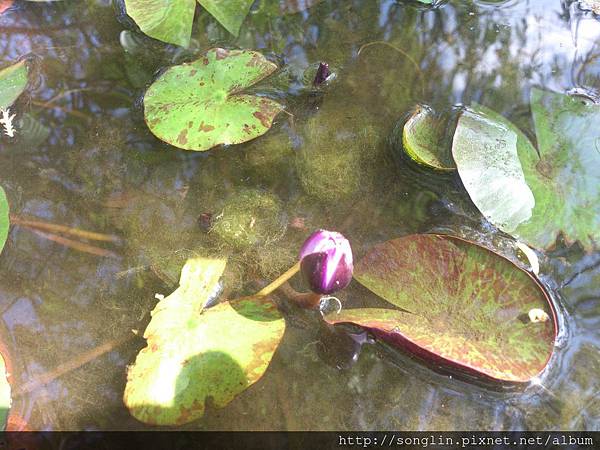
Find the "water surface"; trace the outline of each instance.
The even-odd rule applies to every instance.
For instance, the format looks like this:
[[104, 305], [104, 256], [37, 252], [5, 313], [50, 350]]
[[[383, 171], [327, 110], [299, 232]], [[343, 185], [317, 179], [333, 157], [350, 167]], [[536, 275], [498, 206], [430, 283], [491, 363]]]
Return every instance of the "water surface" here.
[[[233, 293], [248, 293], [291, 266], [302, 239], [315, 228], [337, 229], [349, 236], [358, 257], [373, 243], [415, 232], [445, 231], [472, 237], [503, 250], [507, 241], [483, 221], [455, 177], [433, 178], [394, 156], [387, 139], [396, 123], [419, 101], [441, 109], [478, 101], [511, 119], [534, 138], [528, 102], [531, 86], [566, 92], [600, 93], [600, 21], [567, 0], [451, 1], [432, 11], [413, 3], [384, 0], [326, 0], [296, 15], [267, 14], [258, 1], [236, 40], [204, 14], [196, 18], [191, 48], [186, 50], [147, 39], [108, 1], [41, 3], [18, 1], [16, 7], [0, 16], [0, 67], [27, 56], [33, 68], [31, 86], [15, 105], [15, 113], [33, 117], [15, 140], [0, 137], [0, 179], [9, 197], [13, 214], [120, 236], [108, 258], [70, 249], [15, 225], [0, 259], [0, 307], [2, 334], [12, 357], [17, 385], [32, 381], [98, 346], [145, 327], [157, 293], [171, 293], [178, 271], [188, 254], [231, 251], [228, 279]], [[324, 334], [315, 315], [291, 313], [286, 335], [265, 377], [222, 410], [209, 409], [205, 418], [188, 426], [193, 429], [245, 430], [410, 429], [435, 430], [600, 429], [600, 256], [560, 245], [542, 261], [541, 280], [551, 292], [565, 320], [552, 363], [539, 382], [517, 389], [498, 389], [456, 378], [379, 344], [365, 346], [355, 364], [346, 342]], [[281, 114], [271, 132], [248, 144], [202, 153], [178, 151], [154, 138], [144, 123], [140, 99], [146, 86], [167, 66], [189, 60], [215, 45], [259, 49], [284, 68], [275, 78], [258, 89], [286, 104], [289, 114]], [[33, 429], [145, 429], [122, 406], [126, 367], [145, 343], [138, 337], [45, 385], [17, 397], [14, 406]], [[218, 214], [226, 201], [242, 192], [267, 192], [282, 202], [277, 222], [256, 247], [231, 249], [197, 225], [201, 213]], [[310, 73], [320, 61], [327, 61], [336, 75], [335, 82], [319, 93], [310, 88]], [[377, 299], [355, 284], [341, 294], [351, 306], [373, 305]], [[321, 154], [346, 161], [339, 169], [309, 163]]]

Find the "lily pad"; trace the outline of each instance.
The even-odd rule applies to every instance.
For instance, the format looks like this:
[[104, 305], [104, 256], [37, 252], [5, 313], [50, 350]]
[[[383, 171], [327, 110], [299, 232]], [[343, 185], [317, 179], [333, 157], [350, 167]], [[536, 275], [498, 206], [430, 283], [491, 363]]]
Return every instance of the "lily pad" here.
[[16, 99], [20, 96], [27, 86], [28, 76], [28, 70], [25, 61], [20, 61], [20, 62], [0, 70], [0, 108], [5, 109], [13, 104]]
[[[523, 133], [500, 115], [480, 106], [459, 121], [453, 151], [460, 175], [472, 199], [486, 217], [501, 229], [535, 248], [548, 249], [554, 245], [558, 236], [562, 235], [566, 243], [580, 242], [586, 251], [592, 251], [600, 241], [600, 217], [597, 213], [600, 195], [600, 106], [588, 103], [576, 97], [536, 89], [532, 89], [531, 104], [538, 144], [539, 154]], [[485, 165], [479, 154], [493, 144], [493, 138], [502, 157], [485, 159]], [[514, 168], [510, 175], [501, 173], [504, 166]], [[532, 204], [530, 194], [522, 183], [521, 175], [535, 199]], [[470, 186], [468, 182], [477, 178], [481, 181]], [[479, 160], [482, 164], [474, 164], [471, 160]], [[518, 158], [514, 153], [515, 140]], [[519, 163], [522, 168], [522, 175], [518, 170]], [[511, 152], [505, 151], [510, 143]], [[475, 142], [467, 142], [470, 136]]]
[[152, 313], [152, 318], [144, 334], [148, 346], [139, 352], [134, 365], [130, 367], [123, 400], [133, 416], [142, 422], [154, 425], [181, 425], [201, 418], [204, 414], [206, 400], [210, 397], [214, 407], [224, 407], [239, 394], [259, 380], [266, 370], [285, 330], [285, 322], [274, 305], [267, 301], [241, 300], [234, 302], [222, 302], [209, 309], [203, 309], [203, 305], [218, 291], [219, 280], [224, 270], [226, 261], [222, 259], [195, 258], [187, 261], [182, 271], [179, 288], [158, 303]]
[[518, 154], [518, 147], [524, 147], [526, 151], [535, 151], [527, 139], [511, 126], [502, 121], [495, 120], [485, 113], [483, 107], [476, 107], [473, 111], [467, 110], [460, 116], [454, 137], [452, 152], [462, 181], [473, 202], [489, 221], [507, 233], [514, 231], [519, 224], [531, 218], [535, 200], [532, 192], [526, 181]]
[[[156, 39], [185, 47], [189, 46], [196, 5], [196, 0], [124, 0], [127, 13], [136, 23], [145, 34]], [[237, 37], [240, 28], [254, 0], [198, 0], [199, 4], [203, 6], [224, 28]]]
[[1, 253], [5, 243], [8, 236], [9, 226], [9, 206], [7, 198], [5, 193], [2, 187], [0, 185], [0, 253]]
[[170, 144], [183, 149], [204, 151], [221, 144], [236, 144], [248, 141], [264, 134], [269, 130], [276, 115], [282, 110], [282, 106], [271, 99], [241, 93], [244, 89], [250, 87], [275, 71], [278, 67], [258, 52], [243, 50], [229, 50], [217, 48], [208, 51], [205, 56], [191, 63], [172, 67], [153, 83], [144, 96], [145, 118], [150, 129], [157, 137]]
[[229, 0], [225, 1], [221, 0], [198, 0], [199, 3], [226, 29], [235, 36], [238, 36], [240, 27], [254, 2], [254, 0]]
[[[531, 276], [506, 259], [483, 247], [454, 237], [438, 235], [411, 235], [376, 245], [355, 267], [355, 278], [374, 293], [401, 309], [354, 309], [328, 315], [325, 319], [331, 323], [354, 323], [371, 330], [378, 336], [426, 359], [462, 369], [489, 379], [513, 382], [526, 382], [540, 373], [544, 368], [552, 353], [557, 330], [554, 311], [543, 289]], [[527, 314], [533, 309], [542, 310], [555, 320], [532, 323]]]
[[196, 5], [196, 0], [125, 0], [126, 13], [136, 22], [142, 32], [153, 38], [166, 42], [186, 47], [189, 45], [191, 34], [193, 21]]
[[449, 151], [445, 153], [445, 122], [435, 115], [434, 111], [430, 108], [424, 105], [418, 105], [413, 113], [404, 125], [402, 137], [403, 147], [408, 156], [417, 163], [433, 169], [442, 170], [454, 170], [456, 167], [452, 159]]

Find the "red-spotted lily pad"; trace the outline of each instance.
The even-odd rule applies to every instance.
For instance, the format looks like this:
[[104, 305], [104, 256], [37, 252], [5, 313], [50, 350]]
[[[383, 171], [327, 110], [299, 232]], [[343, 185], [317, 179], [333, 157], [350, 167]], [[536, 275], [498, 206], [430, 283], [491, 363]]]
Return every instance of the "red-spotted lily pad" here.
[[379, 337], [430, 360], [441, 362], [490, 379], [512, 382], [526, 382], [540, 373], [546, 365], [552, 353], [557, 329], [554, 311], [544, 291], [535, 280], [508, 260], [476, 244], [448, 236], [428, 234], [407, 236], [376, 245], [355, 267], [355, 278], [370, 290], [400, 309], [353, 309], [327, 315], [326, 320], [331, 323], [354, 323], [371, 330]]
[[172, 67], [153, 83], [144, 96], [145, 118], [150, 130], [159, 138], [172, 145], [183, 149], [204, 151], [221, 144], [236, 144], [248, 141], [262, 135], [269, 130], [275, 117], [282, 109], [281, 105], [268, 98], [245, 94], [243, 90], [255, 84], [275, 71], [278, 67], [258, 52], [243, 50], [229, 50], [217, 48], [208, 51], [205, 56], [191, 63]]
[[[196, 0], [124, 0], [127, 13], [136, 23], [145, 34], [161, 41], [187, 47], [190, 41], [193, 21], [196, 7]], [[242, 23], [247, 15], [254, 0], [197, 0], [219, 23], [233, 35], [237, 36]]]
[[9, 206], [7, 198], [4, 191], [0, 185], [0, 253], [1, 253], [5, 243], [8, 236], [9, 226]]
[[138, 355], [134, 365], [129, 368], [124, 398], [125, 404], [135, 418], [145, 423], [156, 425], [181, 425], [200, 418], [204, 415], [206, 399], [211, 398], [213, 407], [224, 407], [239, 394], [259, 380], [266, 370], [285, 330], [285, 322], [274, 305], [268, 301], [241, 300], [233, 302], [222, 302], [209, 309], [202, 308], [209, 299], [218, 293], [219, 281], [227, 262], [221, 259], [193, 258], [187, 261], [182, 271], [179, 288], [158, 303], [152, 313], [152, 318], [144, 334], [148, 344]]
[[465, 112], [459, 120], [453, 144], [453, 155], [461, 178], [472, 200], [486, 218], [501, 229], [536, 248], [547, 249], [554, 245], [558, 236], [562, 235], [567, 243], [579, 242], [588, 251], [592, 251], [600, 241], [600, 215], [597, 210], [600, 200], [600, 107], [573, 96], [534, 89], [531, 94], [531, 105], [538, 144], [538, 151], [519, 129], [500, 115], [482, 106], [476, 106]]

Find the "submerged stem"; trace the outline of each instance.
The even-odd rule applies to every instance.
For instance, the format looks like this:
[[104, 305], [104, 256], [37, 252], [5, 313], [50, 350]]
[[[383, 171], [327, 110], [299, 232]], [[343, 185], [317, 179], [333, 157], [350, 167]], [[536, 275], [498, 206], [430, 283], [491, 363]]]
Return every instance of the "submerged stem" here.
[[365, 44], [360, 47], [357, 53], [357, 56], [360, 56], [364, 49], [374, 45], [384, 45], [389, 47], [393, 49], [401, 54], [410, 61], [415, 68], [419, 76], [421, 84], [422, 93], [425, 94], [425, 87], [424, 76], [422, 71], [419, 65], [412, 56], [402, 49], [393, 44], [386, 41], [374, 41]]

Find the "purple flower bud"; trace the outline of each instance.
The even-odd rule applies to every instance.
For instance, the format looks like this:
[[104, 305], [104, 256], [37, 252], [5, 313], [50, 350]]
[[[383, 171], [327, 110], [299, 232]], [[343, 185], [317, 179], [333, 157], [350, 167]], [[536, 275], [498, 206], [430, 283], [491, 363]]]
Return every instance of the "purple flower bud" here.
[[326, 63], [321, 62], [318, 67], [316, 75], [314, 79], [313, 84], [314, 86], [318, 86], [325, 82], [329, 77], [331, 74], [329, 69], [329, 65]]
[[301, 270], [312, 291], [321, 294], [328, 295], [344, 288], [350, 283], [353, 273], [353, 260], [351, 247], [347, 239], [340, 233], [323, 230], [318, 230], [307, 239], [300, 250]]

